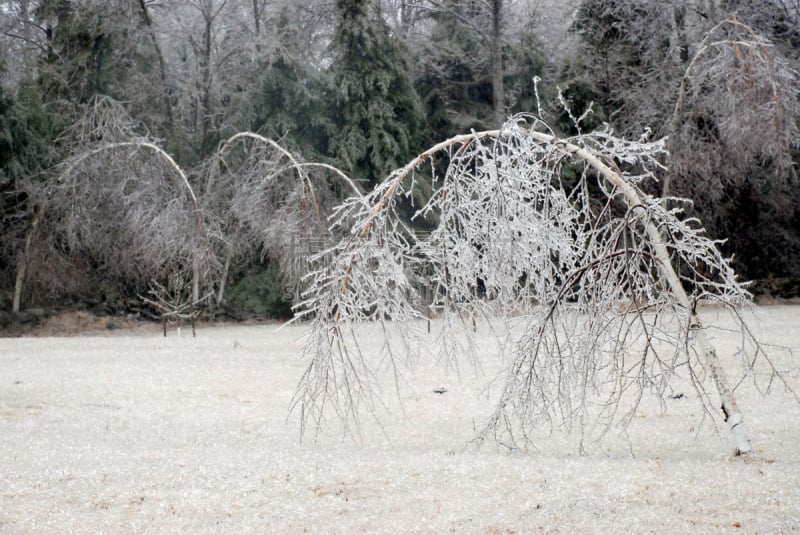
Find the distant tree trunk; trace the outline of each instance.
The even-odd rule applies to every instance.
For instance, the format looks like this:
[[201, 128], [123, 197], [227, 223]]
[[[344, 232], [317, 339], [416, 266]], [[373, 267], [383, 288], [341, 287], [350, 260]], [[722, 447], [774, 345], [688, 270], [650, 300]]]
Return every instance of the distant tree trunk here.
[[262, 43], [261, 39], [262, 35], [262, 19], [264, 14], [265, 4], [265, 0], [252, 0], [252, 8], [254, 25], [255, 47], [256, 52], [260, 54], [262, 50]]
[[497, 125], [501, 125], [505, 120], [504, 83], [504, 74], [502, 50], [502, 0], [492, 0], [491, 6], [492, 10], [492, 25], [491, 46], [492, 68], [492, 87], [493, 97], [494, 119]]
[[159, 65], [159, 74], [163, 89], [163, 100], [164, 108], [167, 118], [166, 132], [172, 132], [174, 125], [174, 117], [172, 107], [169, 96], [167, 92], [167, 73], [166, 64], [162, 50], [157, 40], [153, 26], [153, 22], [146, 4], [146, 0], [139, 0], [139, 5], [141, 9], [142, 16], [148, 31], [148, 36], [157, 54]]
[[39, 222], [42, 209], [38, 209], [35, 213], [31, 224], [31, 228], [27, 235], [23, 251], [18, 263], [12, 306], [12, 313], [18, 313], [20, 309], [21, 295], [23, 285], [28, 266], [28, 262], [32, 237], [35, 232]]
[[689, 45], [686, 30], [686, 6], [675, 6], [673, 13], [676, 30], [676, 34], [679, 54], [679, 58], [682, 64], [688, 64], [690, 58], [689, 53]]
[[204, 17], [204, 27], [202, 48], [200, 58], [201, 82], [201, 140], [202, 146], [201, 150], [203, 158], [209, 153], [211, 146], [212, 115], [211, 110], [211, 86], [212, 82], [211, 67], [212, 41], [212, 34], [213, 18], [211, 14], [212, 2], [207, 2], [208, 10], [203, 13]]
[[408, 37], [409, 33], [414, 25], [420, 10], [420, 5], [418, 2], [407, 0], [401, 0], [397, 9], [397, 25], [403, 37]]
[[261, 17], [263, 10], [263, 4], [257, 0], [252, 0], [253, 9], [254, 25], [254, 31], [256, 38], [260, 37], [261, 33]]
[[400, 26], [405, 34], [406, 29], [407, 30], [409, 22], [409, 4], [406, 0], [401, 0], [399, 8], [399, 18]]
[[213, 62], [214, 50], [215, 25], [218, 17], [229, 1], [223, 0], [216, 4], [214, 0], [202, 0], [192, 5], [199, 12], [202, 22], [202, 28], [199, 39], [195, 39], [193, 34], [189, 38], [197, 64], [198, 75], [193, 84], [197, 92], [193, 96], [194, 112], [193, 123], [194, 131], [197, 135], [195, 148], [200, 158], [206, 157], [213, 149], [214, 140], [215, 118], [213, 100], [214, 70], [215, 66]]

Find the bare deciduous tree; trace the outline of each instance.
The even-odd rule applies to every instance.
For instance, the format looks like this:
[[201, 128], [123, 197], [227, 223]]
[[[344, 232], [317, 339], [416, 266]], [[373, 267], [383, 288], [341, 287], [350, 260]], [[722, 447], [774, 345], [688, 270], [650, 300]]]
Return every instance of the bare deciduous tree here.
[[[659, 199], [646, 195], [640, 187], [660, 172], [665, 142], [628, 142], [603, 132], [560, 140], [539, 118], [520, 116], [499, 130], [458, 136], [433, 147], [391, 175], [368, 196], [349, 200], [337, 209], [333, 224], [353, 229], [348, 237], [321, 255], [298, 315], [314, 317], [305, 351], [310, 362], [294, 398], [293, 407], [300, 411], [303, 428], [321, 426], [331, 409], [351, 433], [356, 431], [359, 417], [376, 409], [375, 375], [385, 365], [400, 383], [406, 366], [412, 366], [427, 343], [418, 327], [430, 307], [443, 313], [443, 333], [426, 352], [452, 363], [475, 347], [470, 332], [475, 319], [522, 315], [526, 332], [509, 345], [511, 357], [504, 376], [505, 386], [491, 417], [479, 435], [480, 442], [490, 435], [513, 449], [525, 445], [531, 428], [541, 423], [579, 429], [590, 436], [615, 424], [627, 425], [643, 395], [666, 398], [672, 380], [680, 374], [689, 377], [707, 414], [716, 406], [707, 388], [713, 382], [739, 453], [752, 451], [729, 381], [695, 308], [698, 302], [712, 301], [735, 313], [750, 297], [697, 220], [680, 218], [680, 209], [665, 210]], [[415, 219], [435, 214], [440, 223], [430, 235], [415, 234], [398, 211], [399, 198], [412, 195], [415, 174], [425, 161], [442, 157], [450, 159], [445, 176], [433, 176], [434, 189], [430, 200], [416, 212]], [[358, 347], [356, 333], [363, 322], [379, 322], [388, 336], [382, 353], [374, 361]], [[742, 323], [749, 368], [760, 361], [776, 372]], [[565, 183], [561, 170], [568, 165], [583, 169], [576, 183]]]

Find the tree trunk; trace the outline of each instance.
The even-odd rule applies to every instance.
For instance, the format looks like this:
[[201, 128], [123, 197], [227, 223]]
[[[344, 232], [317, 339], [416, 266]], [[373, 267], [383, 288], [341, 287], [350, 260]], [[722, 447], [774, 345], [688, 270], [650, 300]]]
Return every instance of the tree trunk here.
[[20, 310], [21, 294], [24, 281], [27, 270], [31, 241], [40, 220], [40, 216], [43, 210], [39, 209], [35, 214], [32, 221], [31, 227], [26, 237], [24, 248], [18, 263], [12, 306], [12, 312], [17, 314]]
[[261, 34], [261, 21], [262, 7], [260, 4], [259, 0], [252, 0], [253, 11], [254, 23], [254, 33], [257, 39]]
[[161, 79], [162, 87], [164, 108], [167, 118], [167, 123], [166, 128], [167, 132], [172, 132], [174, 125], [174, 117], [172, 107], [167, 90], [167, 74], [166, 64], [161, 47], [158, 43], [153, 26], [153, 22], [148, 10], [145, 0], [139, 0], [139, 3], [144, 21], [147, 26], [149, 38], [157, 54], [159, 65], [159, 75]]
[[492, 91], [493, 99], [494, 119], [497, 125], [502, 125], [505, 121], [504, 76], [502, 49], [502, 0], [492, 0], [491, 6], [492, 10], [492, 34], [491, 38], [492, 76]]
[[211, 15], [211, 5], [209, 1], [209, 12], [204, 15], [204, 22], [203, 45], [202, 54], [200, 59], [201, 77], [201, 142], [202, 146], [201, 151], [201, 156], [206, 157], [210, 151], [211, 147], [211, 131], [212, 127], [211, 106], [211, 65], [212, 43], [212, 31], [213, 19]]
[[229, 271], [232, 258], [232, 252], [229, 250], [226, 255], [222, 271], [220, 278], [219, 285], [216, 302], [218, 306], [222, 304], [224, 300], [225, 296], [226, 284], [227, 278]]
[[192, 307], [199, 302], [200, 288], [200, 273], [199, 262], [197, 258], [193, 259], [192, 280], [192, 288], [191, 299], [190, 303]]

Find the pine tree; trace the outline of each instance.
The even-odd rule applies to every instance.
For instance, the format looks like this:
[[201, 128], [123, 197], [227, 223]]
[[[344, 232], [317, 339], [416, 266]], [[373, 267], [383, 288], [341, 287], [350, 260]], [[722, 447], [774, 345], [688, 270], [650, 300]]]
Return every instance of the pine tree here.
[[356, 178], [367, 180], [369, 184], [374, 184], [411, 157], [414, 150], [414, 141], [421, 123], [421, 107], [412, 83], [409, 53], [391, 34], [381, 16], [378, 4], [372, 0], [338, 0], [336, 26], [332, 44], [333, 61], [330, 71], [330, 95], [334, 113], [335, 132], [331, 140], [333, 154], [344, 168]]

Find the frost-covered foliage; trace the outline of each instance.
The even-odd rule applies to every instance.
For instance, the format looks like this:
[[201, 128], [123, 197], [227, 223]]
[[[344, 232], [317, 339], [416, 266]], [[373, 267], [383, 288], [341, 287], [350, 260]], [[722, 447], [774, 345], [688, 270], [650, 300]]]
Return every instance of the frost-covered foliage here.
[[[399, 387], [405, 367], [414, 364], [421, 354], [435, 355], [446, 364], [456, 364], [474, 353], [473, 322], [484, 319], [498, 327], [498, 318], [510, 318], [523, 329], [509, 334], [505, 346], [509, 359], [500, 400], [478, 439], [492, 436], [511, 447], [523, 446], [526, 431], [539, 424], [600, 433], [615, 424], [627, 424], [643, 394], [667, 397], [675, 374], [691, 377], [706, 411], [719, 404], [708, 397], [705, 381], [714, 376], [727, 412], [738, 413], [724, 374], [707, 342], [695, 310], [696, 302], [714, 302], [734, 309], [747, 302], [750, 296], [697, 220], [681, 218], [680, 209], [666, 209], [660, 199], [646, 195], [639, 186], [663, 169], [664, 142], [628, 142], [607, 131], [559, 140], [539, 118], [519, 115], [499, 130], [455, 137], [439, 144], [394, 172], [368, 196], [348, 200], [335, 211], [333, 226], [351, 229], [348, 237], [318, 256], [299, 315], [314, 318], [305, 351], [310, 361], [292, 404], [299, 412], [304, 426], [321, 426], [332, 410], [350, 432], [356, 432], [359, 418], [379, 407], [373, 377], [389, 368]], [[431, 159], [433, 191], [426, 204], [417, 207], [409, 225], [400, 206], [414, 195], [415, 176]], [[381, 322], [387, 340], [379, 356], [361, 353], [355, 332], [364, 321]], [[425, 317], [442, 314], [444, 330], [432, 343], [422, 331]], [[416, 230], [425, 221], [439, 222], [429, 233]], [[447, 172], [438, 176], [436, 159], [447, 160]]]
[[216, 236], [215, 249], [223, 260], [223, 271], [219, 276], [218, 301], [222, 300], [230, 263], [237, 257], [261, 248], [262, 253], [279, 262], [285, 284], [297, 285], [306, 271], [306, 259], [309, 254], [329, 244], [331, 237], [326, 224], [325, 208], [336, 203], [337, 191], [358, 196], [361, 192], [349, 178], [337, 170], [325, 165], [303, 163], [274, 141], [254, 133], [242, 132], [223, 142], [204, 168], [205, 186], [203, 197], [203, 211]]
[[196, 196], [185, 174], [137, 122], [132, 120], [119, 103], [107, 97], [98, 96], [91, 100], [83, 115], [64, 136], [71, 147], [71, 156], [56, 167], [51, 180], [40, 181], [30, 180], [23, 184], [37, 211], [37, 222], [32, 233], [31, 268], [47, 271], [48, 266], [59, 266], [59, 272], [48, 273], [50, 287], [69, 286], [70, 280], [60, 283], [57, 279], [72, 271], [63, 267], [75, 263], [101, 272], [107, 277], [117, 277], [129, 284], [140, 284], [152, 279], [162, 279], [179, 269], [187, 269], [204, 264], [207, 272], [210, 260], [205, 226]]
[[[185, 172], [138, 123], [132, 120], [122, 105], [109, 97], [96, 97], [65, 137], [71, 147], [71, 156], [54, 169], [45, 181], [27, 181], [25, 187], [36, 211], [25, 254], [19, 267], [15, 303], [18, 299], [26, 269], [48, 290], [68, 289], [79, 294], [99, 283], [115, 283], [139, 292], [148, 284], [151, 296], [146, 301], [161, 310], [176, 308], [197, 310], [198, 305], [210, 304], [213, 294], [222, 302], [231, 261], [259, 249], [281, 264], [286, 283], [296, 284], [305, 272], [305, 258], [330, 240], [324, 207], [333, 205], [340, 194], [360, 195], [358, 187], [338, 170], [324, 164], [306, 164], [271, 140], [250, 132], [239, 133], [222, 143], [210, 159], [191, 173]], [[63, 274], [87, 273], [85, 282]]]
[[[771, 42], [745, 23], [734, 17], [723, 21], [708, 32], [688, 66], [681, 82], [670, 129], [671, 174], [679, 181], [680, 190], [687, 193], [694, 200], [713, 205], [728, 194], [730, 188], [741, 189], [746, 182], [759, 180], [754, 170], [756, 164], [783, 171], [793, 166], [792, 149], [798, 147], [800, 116], [800, 95], [798, 75]], [[777, 182], [778, 172], [761, 180]], [[762, 183], [758, 189], [766, 189]]]

